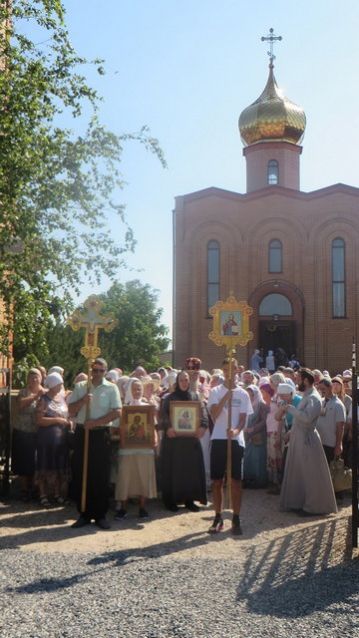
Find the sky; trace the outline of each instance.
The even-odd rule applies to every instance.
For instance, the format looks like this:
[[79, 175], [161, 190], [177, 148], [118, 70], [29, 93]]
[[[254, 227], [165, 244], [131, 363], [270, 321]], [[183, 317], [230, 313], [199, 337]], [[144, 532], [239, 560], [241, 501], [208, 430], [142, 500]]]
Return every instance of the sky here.
[[[162, 322], [172, 329], [172, 213], [176, 196], [214, 186], [236, 192], [245, 193], [245, 162], [238, 130], [238, 118], [242, 110], [259, 96], [265, 85], [268, 73], [268, 45], [260, 40], [271, 28], [284, 39], [275, 48], [275, 73], [278, 84], [290, 99], [304, 108], [308, 120], [301, 159], [301, 190], [309, 191], [339, 182], [359, 187], [357, 152], [359, 145], [358, 107], [359, 101], [358, 63], [359, 59], [359, 0], [303, 0], [299, 1], [263, 0], [101, 0], [64, 0], [67, 24], [73, 44], [79, 53], [89, 58], [105, 58], [106, 76], [100, 76], [89, 70], [89, 81], [103, 97], [100, 113], [102, 122], [117, 133], [138, 131], [144, 123], [149, 126], [153, 137], [158, 138], [168, 165], [164, 170], [158, 160], [140, 145], [132, 142], [124, 148], [122, 171], [126, 184], [119, 198], [126, 204], [126, 214], [137, 240], [136, 252], [128, 257], [128, 269], [121, 272], [120, 281], [138, 278], [159, 291], [159, 306], [163, 308]], [[98, 290], [83, 288], [84, 295], [108, 290], [109, 282], [104, 279]], [[121, 228], [115, 231], [121, 238]]]

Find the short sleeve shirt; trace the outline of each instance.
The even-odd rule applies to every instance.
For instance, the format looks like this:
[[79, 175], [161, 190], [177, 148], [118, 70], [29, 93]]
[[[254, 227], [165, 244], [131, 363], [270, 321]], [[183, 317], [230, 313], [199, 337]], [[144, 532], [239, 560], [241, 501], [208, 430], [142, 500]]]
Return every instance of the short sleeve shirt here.
[[[115, 409], [121, 408], [121, 400], [119, 391], [116, 385], [104, 379], [98, 386], [90, 386], [90, 394], [92, 394], [92, 398], [89, 409], [89, 419], [95, 419], [100, 418], [106, 415], [111, 411]], [[69, 405], [84, 397], [88, 391], [88, 384], [86, 380], [75, 385], [75, 387], [69, 399]], [[82, 406], [75, 418], [77, 423], [84, 424], [86, 417], [86, 406]], [[111, 427], [111, 422], [106, 425]]]
[[319, 433], [323, 445], [334, 448], [336, 445], [336, 424], [342, 422], [344, 423], [346, 419], [345, 408], [342, 402], [335, 395], [328, 401], [322, 403], [322, 410], [323, 414], [320, 415], [317, 420], [316, 427]]
[[[236, 428], [239, 423], [240, 414], [244, 413], [248, 416], [253, 413], [252, 405], [248, 393], [240, 387], [236, 387], [233, 392], [232, 399], [232, 404], [231, 427]], [[216, 439], [227, 439], [228, 417], [228, 402], [215, 421], [211, 437], [212, 440]], [[212, 389], [208, 400], [207, 407], [210, 411], [211, 406], [219, 404], [221, 400], [229, 390], [223, 384]], [[245, 446], [243, 431], [243, 429], [238, 436], [233, 439], [238, 441], [239, 445], [243, 447]]]

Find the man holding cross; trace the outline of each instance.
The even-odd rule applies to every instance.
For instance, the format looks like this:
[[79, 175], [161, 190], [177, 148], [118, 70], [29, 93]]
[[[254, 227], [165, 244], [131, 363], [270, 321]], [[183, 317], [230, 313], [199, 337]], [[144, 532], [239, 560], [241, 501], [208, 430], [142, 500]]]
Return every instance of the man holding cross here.
[[[115, 420], [121, 417], [121, 400], [119, 391], [116, 385], [106, 380], [107, 364], [103, 358], [96, 358], [93, 362], [91, 368], [91, 385], [86, 380], [77, 384], [69, 400], [69, 412], [71, 416], [76, 418], [76, 424], [74, 446], [74, 474], [73, 479], [75, 496], [80, 517], [71, 527], [79, 528], [90, 523], [93, 518], [100, 529], [109, 529], [110, 526], [106, 518], [108, 507], [109, 488], [110, 446], [109, 428]], [[84, 461], [84, 448], [85, 430], [89, 431], [88, 465], [85, 509], [81, 504], [82, 498]]]
[[242, 388], [234, 384], [232, 376], [238, 371], [238, 362], [234, 359], [226, 358], [223, 362], [222, 367], [225, 380], [224, 384], [213, 388], [208, 399], [207, 407], [214, 423], [214, 427], [211, 438], [211, 470], [213, 505], [216, 514], [208, 533], [216, 533], [223, 529], [222, 507], [223, 503], [223, 485], [227, 467], [228, 439], [231, 438], [231, 477], [226, 479], [231, 485], [231, 497], [233, 509], [232, 526], [231, 530], [234, 535], [240, 535], [242, 532], [239, 518], [241, 502], [242, 463], [244, 452], [244, 440], [243, 431], [245, 427], [247, 418], [253, 411], [248, 393]]

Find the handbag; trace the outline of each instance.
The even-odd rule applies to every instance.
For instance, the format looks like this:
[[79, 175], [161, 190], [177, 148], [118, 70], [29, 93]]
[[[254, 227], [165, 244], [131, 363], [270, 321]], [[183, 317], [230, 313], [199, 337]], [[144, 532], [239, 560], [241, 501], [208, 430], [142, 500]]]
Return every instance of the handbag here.
[[338, 458], [330, 462], [330, 472], [335, 493], [352, 489], [352, 470], [344, 466], [344, 459]]

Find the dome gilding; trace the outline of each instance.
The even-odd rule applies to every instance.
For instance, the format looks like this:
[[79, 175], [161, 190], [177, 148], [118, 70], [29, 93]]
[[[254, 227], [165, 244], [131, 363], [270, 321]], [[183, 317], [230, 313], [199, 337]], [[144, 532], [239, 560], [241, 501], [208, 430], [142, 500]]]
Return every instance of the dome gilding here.
[[261, 142], [272, 141], [283, 141], [295, 144], [299, 144], [304, 134], [306, 123], [306, 117], [303, 109], [286, 98], [278, 86], [273, 73], [273, 64], [270, 64], [268, 81], [262, 93], [258, 99], [249, 106], [243, 110], [239, 118], [239, 128], [242, 141], [245, 146]]

